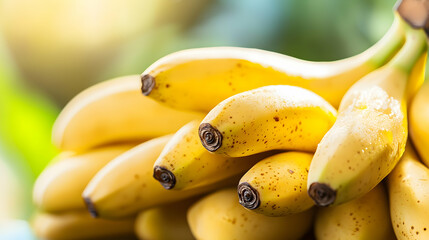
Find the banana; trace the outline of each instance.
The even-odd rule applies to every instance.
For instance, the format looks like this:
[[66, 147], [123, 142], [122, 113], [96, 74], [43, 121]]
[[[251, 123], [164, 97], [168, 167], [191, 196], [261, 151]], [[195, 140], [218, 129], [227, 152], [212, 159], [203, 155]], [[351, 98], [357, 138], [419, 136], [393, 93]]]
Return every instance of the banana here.
[[306, 192], [306, 185], [309, 166], [313, 155], [308, 153], [294, 152], [287, 152], [274, 155], [259, 162], [255, 165], [242, 177], [238, 186], [238, 191], [239, 201], [242, 206], [255, 212], [263, 214], [267, 216], [285, 216], [301, 212], [310, 208], [314, 205], [311, 199]]
[[221, 102], [206, 115], [199, 128], [199, 136], [204, 147], [209, 151], [233, 157], [246, 156], [270, 150], [279, 149], [309, 151], [315, 151], [318, 143], [334, 123], [337, 113], [335, 109], [321, 97], [310, 91], [299, 87], [283, 85], [275, 85], [258, 88], [235, 95]]
[[281, 239], [286, 240], [299, 239], [311, 228], [314, 209], [308, 210], [304, 212], [284, 217], [269, 217], [248, 211], [239, 204], [237, 194], [235, 189], [231, 188], [218, 191], [203, 198], [189, 208], [187, 219], [192, 232], [196, 239], [206, 240], [225, 239], [245, 240], [274, 239]]
[[36, 236], [42, 239], [62, 240], [87, 239], [125, 239], [129, 238], [134, 239], [134, 219], [125, 219], [117, 221], [102, 219], [95, 219], [86, 211], [70, 211], [57, 214], [45, 213], [38, 213], [34, 218], [32, 223]]
[[179, 191], [170, 191], [163, 188], [153, 177], [153, 166], [167, 142], [171, 139], [170, 135], [151, 140], [137, 146], [115, 158], [99, 171], [89, 183], [83, 192], [83, 197], [88, 209], [94, 217], [109, 218], [113, 219], [118, 218], [122, 218], [137, 215], [140, 211], [160, 205], [184, 199], [210, 191], [223, 185], [221, 184], [212, 185], [194, 189]]
[[423, 81], [421, 73], [424, 69], [427, 46], [424, 30], [415, 30], [404, 23], [403, 25], [406, 32], [406, 43], [397, 55], [385, 66], [371, 73], [351, 87], [344, 97], [340, 105], [338, 118], [334, 125], [323, 138], [318, 147], [311, 164], [308, 177], [308, 192], [318, 206], [338, 205], [364, 195], [379, 183], [394, 167], [399, 160], [405, 148], [407, 137], [407, 103], [415, 89], [419, 87]]
[[149, 209], [144, 211], [137, 216], [135, 224], [135, 231], [139, 239], [162, 240], [169, 240], [174, 239], [185, 240], [189, 239], [190, 240], [194, 239], [187, 222], [187, 213], [188, 209], [197, 199], [191, 199], [176, 203], [172, 203], [167, 205]]
[[140, 84], [139, 76], [127, 76], [118, 78], [98, 84], [86, 90], [79, 94], [67, 104], [58, 117], [53, 127], [52, 134], [53, 141], [56, 146], [63, 150], [83, 151], [98, 146], [116, 142], [148, 139], [172, 133], [178, 130], [181, 126], [194, 119], [199, 119], [203, 117], [201, 113], [181, 111], [169, 108], [158, 103], [153, 100], [146, 97], [142, 97], [139, 91]]
[[422, 164], [419, 160], [411, 146], [407, 145], [404, 155], [391, 174], [389, 174], [387, 183], [390, 201], [390, 212], [393, 226], [396, 236], [399, 240], [413, 239], [418, 240], [429, 239], [429, 171], [428, 167]]
[[390, 219], [389, 204], [387, 194], [382, 184], [379, 184], [367, 194], [362, 197], [356, 199], [341, 205], [325, 208], [319, 208], [315, 217], [315, 235], [317, 240], [341, 240], [345, 239], [352, 240], [378, 239], [382, 240], [395, 239], [393, 230]]
[[40, 210], [50, 212], [54, 212], [79, 209], [85, 209], [85, 205], [81, 196], [83, 191], [88, 183], [97, 172], [110, 161], [122, 153], [130, 149], [133, 145], [118, 145], [114, 146], [108, 146], [103, 148], [95, 149], [87, 153], [77, 154], [70, 152], [64, 152], [54, 159], [54, 163], [47, 167], [36, 180], [33, 191], [33, 201]]
[[429, 130], [427, 126], [429, 125], [429, 82], [424, 84], [420, 90], [417, 93], [411, 103], [409, 114], [409, 118], [410, 136], [418, 152], [421, 159], [426, 166], [429, 166]]
[[238, 174], [243, 173], [252, 167], [255, 163], [272, 153], [264, 153], [241, 158], [233, 158], [211, 153], [204, 148], [201, 144], [198, 133], [198, 129], [200, 121], [195, 120], [185, 125], [177, 132], [167, 144], [154, 164], [154, 178], [159, 181], [164, 188], [178, 190], [205, 186], [228, 178]]
[[220, 47], [191, 49], [177, 52], [160, 59], [142, 73], [142, 90], [143, 94], [175, 108], [197, 110], [207, 112], [223, 100], [239, 93], [264, 86], [271, 85], [290, 85], [299, 86], [313, 91], [329, 101], [333, 106], [337, 107], [343, 95], [352, 84], [367, 74], [383, 65], [397, 52], [404, 42], [404, 36], [398, 25], [398, 16], [396, 16], [391, 28], [377, 44], [361, 54], [342, 60], [330, 62], [313, 62], [301, 60], [284, 55], [262, 50], [232, 47]]

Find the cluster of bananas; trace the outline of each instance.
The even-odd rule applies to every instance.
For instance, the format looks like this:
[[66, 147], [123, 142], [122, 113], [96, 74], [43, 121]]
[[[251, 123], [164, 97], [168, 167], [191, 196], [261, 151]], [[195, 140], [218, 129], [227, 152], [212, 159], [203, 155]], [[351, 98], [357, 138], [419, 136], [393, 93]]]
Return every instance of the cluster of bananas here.
[[[125, 76], [93, 86], [75, 97], [60, 114], [53, 128], [53, 141], [63, 151], [39, 177], [34, 188], [34, 200], [40, 211], [33, 221], [36, 234], [45, 239], [120, 238], [136, 235], [142, 239], [300, 239], [304, 237], [322, 239], [395, 239], [429, 239], [429, 132], [426, 127], [429, 122], [429, 84], [422, 88], [427, 52], [426, 33], [421, 29], [413, 29], [397, 13], [391, 28], [377, 44], [363, 53], [344, 60], [323, 63], [309, 62], [262, 50], [222, 47], [186, 50], [168, 55], [152, 65], [140, 76]], [[421, 163], [408, 140], [407, 110], [410, 105], [411, 136], [425, 164]]]

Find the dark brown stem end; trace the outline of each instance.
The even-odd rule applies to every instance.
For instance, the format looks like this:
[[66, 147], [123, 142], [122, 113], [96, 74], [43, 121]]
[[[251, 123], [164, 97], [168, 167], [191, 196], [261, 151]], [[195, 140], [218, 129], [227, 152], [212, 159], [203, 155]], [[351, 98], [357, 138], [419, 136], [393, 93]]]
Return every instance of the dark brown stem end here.
[[94, 204], [89, 197], [84, 197], [83, 199], [88, 210], [92, 217], [97, 218], [99, 216]]
[[160, 166], [155, 166], [154, 169], [153, 176], [156, 180], [160, 182], [163, 187], [168, 190], [174, 188], [176, 181], [176, 179], [173, 173], [165, 168]]
[[208, 151], [213, 152], [217, 150], [221, 147], [222, 143], [222, 134], [214, 127], [211, 124], [207, 123], [202, 123], [199, 127], [199, 136], [203, 146], [208, 150]]
[[424, 28], [427, 34], [429, 27], [429, 0], [398, 0], [395, 7], [397, 11], [401, 16], [405, 20], [414, 28]]
[[260, 199], [258, 191], [252, 187], [249, 183], [245, 182], [238, 184], [238, 191], [239, 203], [244, 207], [251, 210], [258, 208], [260, 205]]
[[143, 95], [148, 96], [151, 92], [155, 85], [156, 84], [155, 79], [154, 77], [148, 74], [146, 74], [141, 76], [141, 84], [142, 82], [141, 90], [143, 94]]
[[320, 207], [325, 207], [330, 205], [333, 204], [336, 198], [336, 191], [329, 186], [329, 185], [322, 183], [315, 182], [310, 185], [308, 192], [309, 196], [313, 199], [316, 205]]

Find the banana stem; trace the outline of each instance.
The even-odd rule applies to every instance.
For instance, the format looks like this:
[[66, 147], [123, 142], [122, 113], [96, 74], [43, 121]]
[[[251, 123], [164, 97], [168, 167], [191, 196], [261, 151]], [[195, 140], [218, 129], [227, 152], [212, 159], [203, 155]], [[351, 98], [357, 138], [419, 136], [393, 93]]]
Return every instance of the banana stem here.
[[[372, 55], [371, 59], [368, 61], [375, 66], [381, 66], [387, 63], [394, 54], [403, 44], [405, 40], [404, 29], [404, 22], [399, 15], [395, 11], [394, 20], [392, 25], [388, 31], [382, 39], [373, 47], [376, 51]], [[382, 47], [377, 47], [378, 44]]]
[[417, 62], [420, 58], [425, 51], [426, 53], [427, 47], [427, 43], [426, 36], [425, 32], [421, 29], [414, 29], [408, 24], [404, 22], [405, 26], [406, 37], [406, 41], [403, 47], [393, 59], [387, 64], [395, 68], [403, 70], [405, 73], [410, 74]]

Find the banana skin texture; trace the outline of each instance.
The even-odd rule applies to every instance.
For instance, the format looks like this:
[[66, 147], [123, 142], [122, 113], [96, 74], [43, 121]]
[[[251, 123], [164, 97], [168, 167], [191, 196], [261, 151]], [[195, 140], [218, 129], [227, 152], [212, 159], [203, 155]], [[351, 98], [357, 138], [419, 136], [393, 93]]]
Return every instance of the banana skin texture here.
[[363, 240], [370, 239], [391, 240], [395, 239], [393, 229], [390, 220], [390, 215], [388, 198], [387, 193], [383, 184], [379, 184], [367, 194], [361, 197], [338, 206], [334, 206], [325, 208], [319, 208], [315, 217], [315, 224], [314, 228], [316, 239], [321, 240], [341, 240], [345, 239], [352, 240]]
[[429, 82], [426, 82], [422, 87], [417, 93], [412, 102], [410, 107], [409, 116], [410, 136], [418, 152], [421, 159], [426, 166], [429, 166], [429, 110]]
[[269, 217], [249, 211], [244, 208], [239, 204], [236, 189], [230, 188], [220, 190], [205, 197], [192, 205], [188, 212], [187, 218], [192, 232], [196, 239], [206, 240], [225, 239], [247, 240], [270, 239], [282, 239], [286, 240], [299, 239], [304, 236], [306, 232], [310, 230], [312, 223], [314, 208], [300, 213], [283, 217]]
[[221, 181], [233, 176], [236, 176], [245, 172], [261, 159], [273, 154], [269, 152], [238, 158], [233, 158], [226, 156], [212, 153], [206, 150], [202, 145], [199, 138], [198, 131], [200, 121], [196, 120], [187, 124], [174, 134], [172, 138], [164, 148], [154, 165], [154, 178], [159, 181], [164, 188], [175, 190], [188, 189], [205, 186]]
[[88, 183], [99, 170], [116, 157], [136, 145], [127, 145], [122, 144], [95, 149], [86, 153], [78, 154], [71, 152], [66, 152], [62, 153], [54, 159], [54, 162], [50, 165], [40, 174], [35, 183], [33, 191], [33, 201], [40, 210], [50, 212], [57, 212], [71, 210], [85, 209], [85, 205], [81, 195]]
[[401, 47], [404, 41], [404, 35], [400, 28], [399, 16], [396, 15], [391, 28], [378, 43], [366, 51], [353, 57], [333, 62], [315, 62], [305, 61], [280, 54], [256, 49], [228, 47], [199, 48], [180, 51], [169, 55], [157, 61], [144, 71], [142, 75], [142, 93], [175, 108], [207, 112], [223, 100], [239, 93], [268, 85], [290, 85], [302, 87], [315, 92], [331, 103], [334, 107], [338, 107], [342, 97], [349, 87], [365, 75], [387, 63]]
[[140, 85], [139, 75], [131, 75], [117, 78], [95, 85], [85, 90], [73, 98], [61, 112], [54, 124], [52, 132], [53, 143], [60, 149], [81, 152], [96, 147], [109, 144], [127, 141], [141, 141], [173, 133], [189, 121], [203, 118], [203, 114], [195, 112], [182, 111], [166, 107], [149, 98], [142, 96], [139, 91]]
[[388, 177], [387, 183], [389, 192], [391, 220], [397, 239], [402, 240], [414, 239], [417, 240], [429, 239], [429, 169], [423, 164], [419, 160], [411, 145], [407, 145], [405, 152], [400, 161], [392, 172]]
[[84, 211], [69, 211], [56, 214], [48, 213], [37, 213], [32, 221], [32, 225], [36, 235], [42, 239], [62, 240], [95, 239], [135, 239], [134, 228], [134, 219], [131, 218], [115, 221], [103, 219], [94, 219], [88, 212], [83, 210]]
[[204, 147], [209, 151], [233, 157], [246, 156], [271, 150], [286, 150], [315, 151], [318, 144], [324, 135], [335, 122], [337, 113], [335, 109], [321, 97], [310, 91], [299, 87], [283, 85], [273, 85], [259, 88], [235, 95], [221, 102], [206, 115], [199, 128], [199, 136]]
[[286, 152], [277, 154], [260, 161], [256, 164], [242, 177], [238, 186], [238, 192], [240, 204], [256, 213], [274, 217], [285, 216], [298, 213], [311, 208], [314, 204], [312, 200], [308, 195], [306, 189], [308, 171], [313, 155], [309, 153], [297, 152]]
[[198, 200], [198, 198], [192, 198], [183, 201], [171, 203], [166, 205], [153, 208], [143, 211], [137, 216], [135, 224], [135, 232], [140, 239], [161, 240], [169, 240], [173, 239], [186, 240], [193, 240], [194, 238], [187, 222], [187, 212], [190, 206]]
[[153, 165], [164, 147], [171, 138], [171, 134], [163, 137], [156, 138], [139, 145], [124, 153], [115, 158], [99, 171], [89, 183], [82, 194], [88, 209], [94, 217], [110, 219], [118, 219], [136, 216], [140, 211], [161, 205], [181, 200], [212, 191], [226, 185], [239, 182], [235, 179], [230, 179], [204, 187], [180, 191], [170, 191], [163, 188], [153, 177]]
[[[337, 120], [321, 141], [314, 155], [309, 171], [307, 188], [309, 194], [318, 206], [337, 205], [365, 195], [392, 171], [404, 152], [408, 134], [407, 115], [407, 102], [410, 98], [411, 90], [419, 87], [423, 81], [421, 72], [424, 71], [424, 65], [427, 47], [426, 36], [423, 30], [414, 30], [407, 26], [403, 26], [407, 34], [406, 43], [399, 53], [385, 66], [371, 73], [351, 87], [344, 97], [341, 103]], [[412, 77], [419, 77], [417, 80]]]

